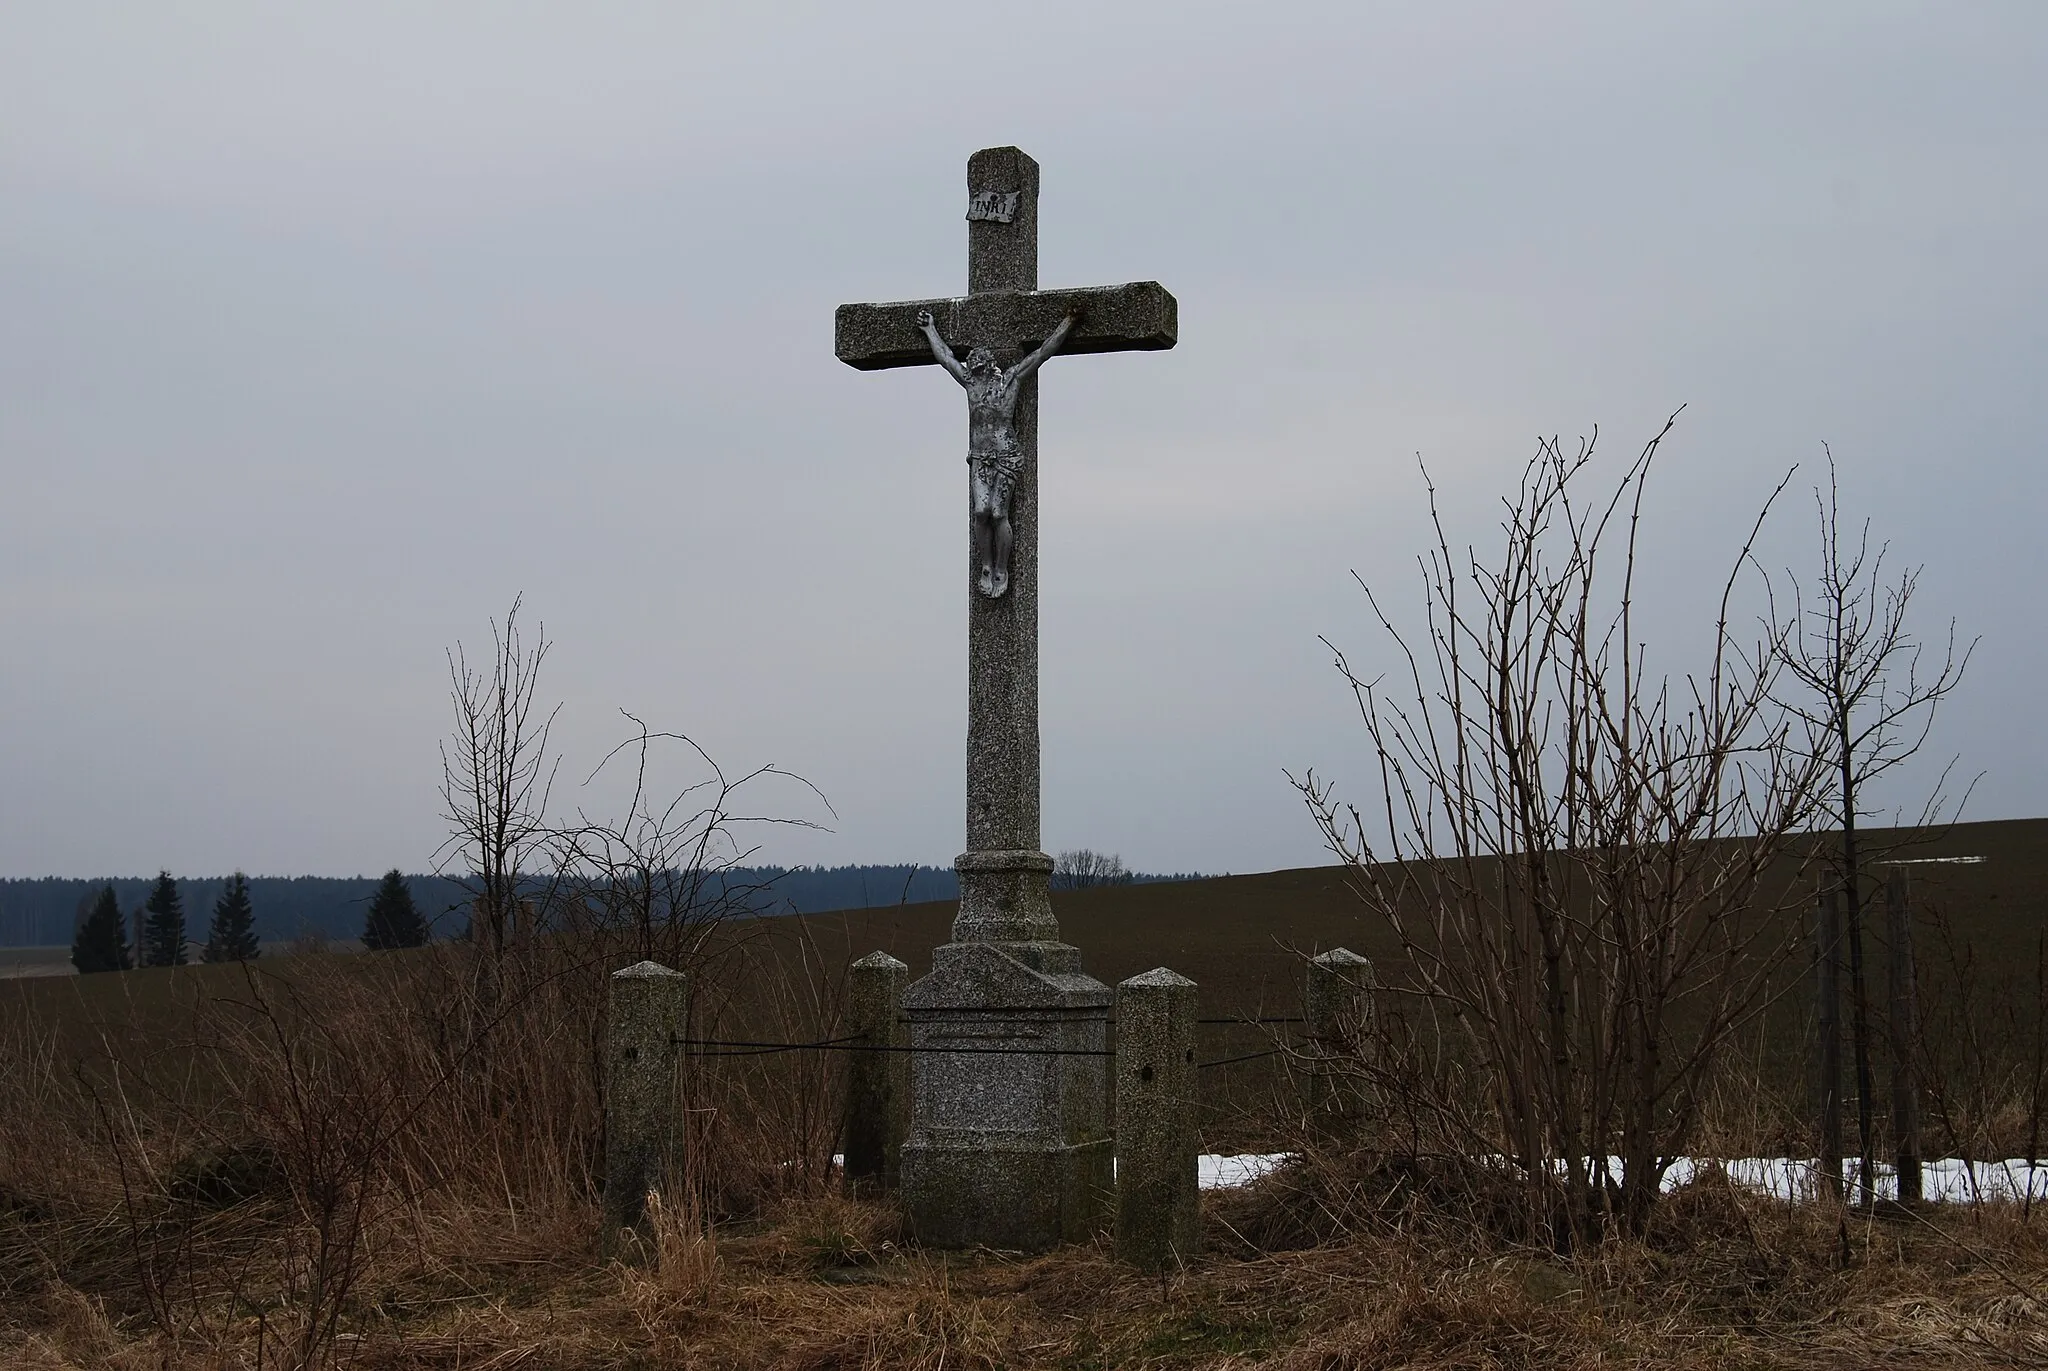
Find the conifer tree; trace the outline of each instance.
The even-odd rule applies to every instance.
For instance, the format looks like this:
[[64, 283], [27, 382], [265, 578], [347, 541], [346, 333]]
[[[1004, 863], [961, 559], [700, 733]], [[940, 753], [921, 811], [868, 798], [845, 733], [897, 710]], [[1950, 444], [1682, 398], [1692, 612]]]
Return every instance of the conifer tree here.
[[209, 963], [252, 960], [260, 955], [258, 938], [253, 929], [253, 912], [246, 875], [238, 871], [232, 875], [214, 906], [208, 939], [202, 952], [202, 959]]
[[181, 896], [175, 879], [165, 869], [159, 875], [144, 906], [145, 914], [141, 939], [140, 960], [143, 966], [177, 966], [186, 963], [185, 922]]
[[419, 913], [401, 871], [394, 869], [386, 873], [368, 909], [363, 937], [366, 949], [378, 950], [421, 946], [427, 941], [428, 931], [425, 922]]
[[107, 884], [96, 898], [86, 918], [80, 925], [74, 938], [71, 960], [80, 974], [126, 970], [130, 964], [130, 950], [125, 938], [125, 922], [112, 886]]

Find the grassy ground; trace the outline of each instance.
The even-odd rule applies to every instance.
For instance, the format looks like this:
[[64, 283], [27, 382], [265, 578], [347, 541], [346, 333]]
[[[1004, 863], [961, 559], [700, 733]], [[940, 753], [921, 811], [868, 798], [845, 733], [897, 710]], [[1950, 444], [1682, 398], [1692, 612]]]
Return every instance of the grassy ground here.
[[[1308, 1148], [1313, 1159], [1245, 1190], [1205, 1196], [1206, 1251], [1164, 1278], [1121, 1269], [1100, 1242], [1033, 1258], [919, 1251], [887, 1204], [853, 1204], [833, 1194], [836, 1059], [806, 1054], [697, 1061], [683, 1080], [693, 1171], [645, 1266], [605, 1265], [596, 1255], [597, 1040], [605, 972], [639, 953], [556, 940], [532, 948], [485, 981], [465, 948], [0, 982], [0, 1367], [168, 1368], [1046, 1367], [1932, 1366], [2048, 1364], [2048, 1221], [2010, 1206], [1870, 1218], [1740, 1194], [1713, 1176], [1670, 1196], [1643, 1235], [1593, 1243], [1568, 1258], [1514, 1243], [1485, 1198], [1389, 1165], [1386, 1139], [1317, 1150], [1291, 1110], [1285, 1056], [1204, 1074], [1206, 1147]], [[1391, 962], [1391, 950], [1357, 916], [1338, 871], [1321, 870], [1073, 894], [1057, 901], [1063, 929], [1105, 981], [1165, 963], [1199, 981], [1206, 1015], [1296, 1014], [1301, 954], [1341, 943]], [[951, 906], [908, 906], [727, 929], [695, 952], [701, 1034], [806, 1039], [832, 1032], [838, 968], [880, 946], [922, 970], [951, 920]], [[1916, 896], [1929, 915], [1922, 965], [1939, 981], [1948, 937], [1970, 975], [2030, 986], [2048, 882], [2048, 823], [1966, 825], [1905, 856], [1985, 856], [1984, 863], [1916, 865]], [[2024, 1043], [1993, 1035], [1962, 1046], [1929, 1095], [1962, 1112], [1952, 1135], [2004, 1156], [2027, 1134]], [[1699, 1141], [1716, 1155], [1800, 1149], [1804, 1101], [1770, 1075], [1764, 1046], [1731, 1074]], [[1205, 1029], [1204, 1058], [1263, 1042], [1260, 1029]]]
[[[1711, 1183], [1677, 1196], [1663, 1225], [1641, 1242], [1612, 1243], [1574, 1264], [1436, 1223], [1252, 1243], [1243, 1235], [1299, 1209], [1301, 1178], [1282, 1176], [1244, 1193], [1211, 1198], [1207, 1253], [1161, 1278], [1119, 1267], [1100, 1242], [1034, 1258], [920, 1252], [902, 1240], [888, 1208], [821, 1197], [787, 1199], [759, 1218], [701, 1235], [678, 1231], [650, 1267], [601, 1266], [590, 1256], [588, 1214], [449, 1216], [377, 1256], [328, 1352], [335, 1364], [371, 1368], [797, 1368], [1424, 1367], [1863, 1367], [2036, 1366], [2048, 1361], [2048, 1257], [2038, 1227], [2009, 1212], [1873, 1223], [1756, 1202]], [[163, 1333], [132, 1296], [50, 1280], [9, 1303], [0, 1356], [22, 1368], [288, 1366], [293, 1322], [258, 1283]], [[259, 1212], [217, 1214], [220, 1226], [261, 1230]]]

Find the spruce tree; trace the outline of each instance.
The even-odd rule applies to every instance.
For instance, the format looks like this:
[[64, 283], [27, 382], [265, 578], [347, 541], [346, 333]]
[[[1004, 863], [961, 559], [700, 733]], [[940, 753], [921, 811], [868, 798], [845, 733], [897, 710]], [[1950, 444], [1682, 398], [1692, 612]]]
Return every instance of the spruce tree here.
[[79, 974], [126, 970], [130, 964], [130, 951], [125, 938], [125, 922], [112, 886], [107, 884], [100, 892], [75, 934], [71, 959]]
[[386, 873], [369, 906], [363, 936], [365, 946], [369, 951], [422, 946], [428, 939], [428, 929], [414, 902], [407, 883], [398, 868]]
[[161, 871], [146, 902], [142, 936], [141, 963], [146, 966], [177, 966], [186, 963], [185, 923], [181, 896], [175, 879], [166, 871]]
[[204, 962], [213, 963], [251, 960], [259, 956], [259, 943], [253, 928], [253, 912], [246, 875], [238, 871], [232, 875], [214, 906], [207, 942], [202, 952]]

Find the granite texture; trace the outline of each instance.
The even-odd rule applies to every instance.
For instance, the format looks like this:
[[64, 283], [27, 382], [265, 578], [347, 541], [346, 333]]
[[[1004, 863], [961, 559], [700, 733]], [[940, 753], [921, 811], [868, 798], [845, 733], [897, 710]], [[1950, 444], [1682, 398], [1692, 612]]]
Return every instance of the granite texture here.
[[1370, 960], [1340, 946], [1309, 961], [1304, 1007], [1311, 1059], [1305, 1079], [1306, 1101], [1311, 1117], [1328, 1124], [1360, 1118], [1366, 1105], [1366, 1094], [1359, 1068], [1372, 1043], [1374, 971]]
[[983, 851], [963, 853], [955, 861], [960, 883], [960, 901], [951, 934], [956, 942], [1056, 943], [1060, 933], [1049, 902], [1048, 884], [1055, 860], [1040, 851]]
[[1078, 311], [1080, 318], [1056, 356], [1173, 348], [1177, 340], [1177, 301], [1159, 282], [1146, 281], [1110, 286], [1045, 290], [1005, 290], [982, 295], [840, 306], [835, 319], [835, 356], [860, 371], [934, 364], [929, 345], [915, 322], [918, 311], [930, 310], [941, 337], [962, 357], [975, 345], [1021, 355], [1042, 343], [1065, 316]]
[[1149, 1271], [1176, 1269], [1192, 1257], [1199, 1245], [1198, 1137], [1195, 1108], [1196, 1086], [1195, 1040], [1198, 994], [1196, 983], [1163, 967], [1122, 981], [1116, 988], [1116, 1054], [1114, 1059], [1116, 1216], [1115, 1247], [1117, 1259]]
[[[907, 1130], [909, 1102], [909, 1055], [902, 1050], [856, 1051], [845, 1052], [846, 1084], [842, 1148], [844, 1185], [849, 1195], [867, 1195], [896, 1189], [899, 1180], [900, 1150]], [[848, 975], [848, 1034], [860, 1034], [864, 1043], [885, 1049], [908, 1048], [909, 1036], [902, 1017], [902, 1000], [908, 977], [908, 965], [879, 950], [853, 963]]]
[[608, 1257], [637, 1260], [647, 1256], [646, 1196], [668, 1186], [675, 1168], [675, 1075], [679, 1046], [686, 1024], [686, 976], [646, 960], [611, 974], [606, 1044], [605, 1109], [605, 1173], [600, 1247]]
[[902, 1151], [902, 1194], [913, 1232], [928, 1245], [1034, 1251], [1088, 1237], [1101, 1227], [1112, 1196], [1112, 1153], [1105, 1118], [1109, 988], [1080, 972], [1078, 948], [1053, 942], [955, 943], [935, 948], [933, 973], [910, 986], [903, 998], [913, 1046], [913, 1110], [909, 1136]]
[[1010, 217], [1004, 221], [969, 219], [968, 290], [971, 295], [998, 290], [1036, 288], [1038, 277], [1038, 207], [1041, 169], [1035, 159], [1014, 146], [981, 149], [970, 156], [967, 169], [967, 204], [971, 206], [978, 194], [988, 191], [1017, 196]]

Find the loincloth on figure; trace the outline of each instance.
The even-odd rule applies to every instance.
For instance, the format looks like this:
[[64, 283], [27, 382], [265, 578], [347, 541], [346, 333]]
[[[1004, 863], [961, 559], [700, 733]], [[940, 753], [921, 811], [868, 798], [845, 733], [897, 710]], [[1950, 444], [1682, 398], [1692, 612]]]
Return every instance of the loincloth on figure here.
[[1024, 464], [1023, 456], [1012, 444], [1001, 444], [991, 453], [969, 453], [969, 460], [975, 509], [998, 518], [1008, 518], [1012, 496]]

